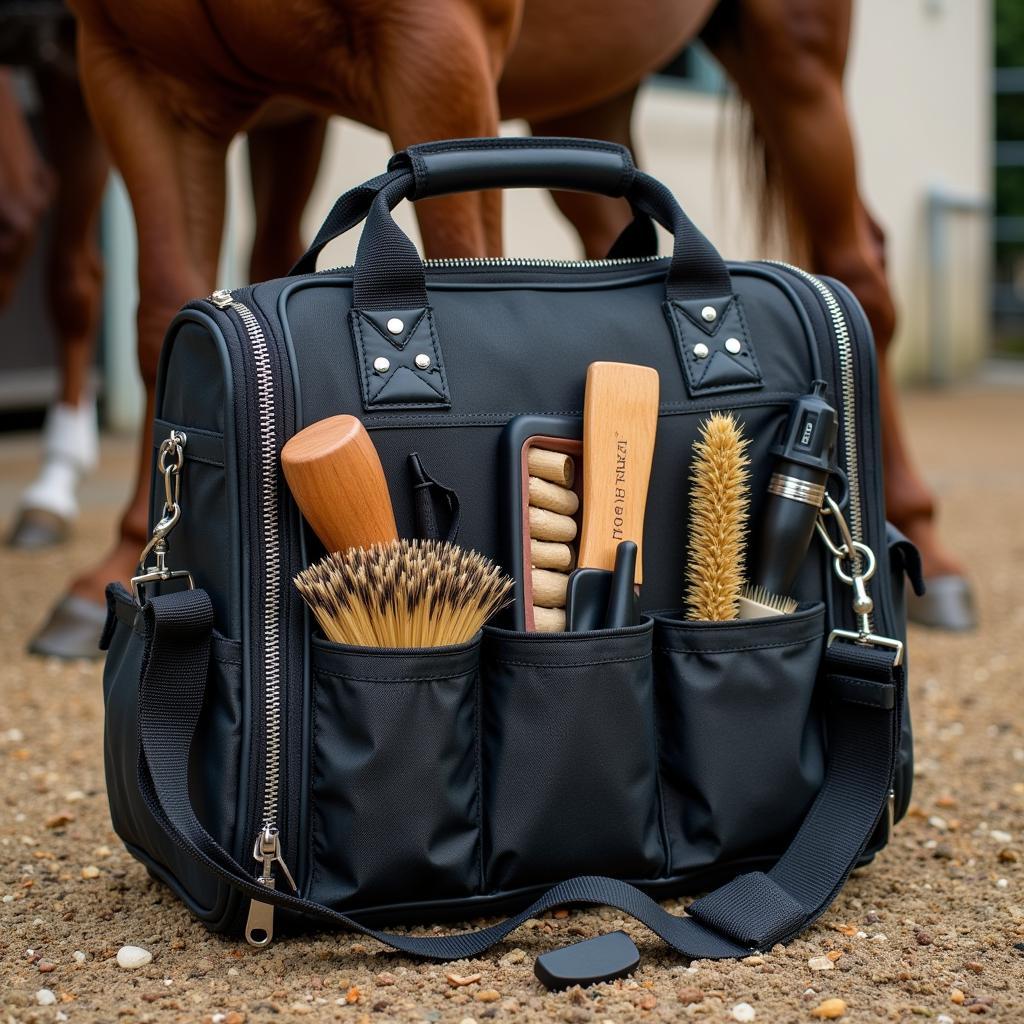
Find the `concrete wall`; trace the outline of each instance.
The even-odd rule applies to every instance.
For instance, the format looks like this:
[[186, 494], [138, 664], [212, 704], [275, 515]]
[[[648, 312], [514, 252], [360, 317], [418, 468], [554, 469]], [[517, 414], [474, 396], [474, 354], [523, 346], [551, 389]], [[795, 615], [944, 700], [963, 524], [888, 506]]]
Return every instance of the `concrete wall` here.
[[[972, 199], [987, 199], [990, 189], [990, 0], [858, 0], [848, 88], [857, 139], [863, 192], [889, 235], [891, 273], [901, 313], [895, 365], [904, 378], [925, 378], [933, 361], [929, 320], [927, 197], [932, 188]], [[728, 258], [758, 257], [753, 212], [744, 197], [736, 148], [735, 106], [722, 98], [655, 83], [642, 91], [635, 132], [644, 166], [671, 186], [689, 213]], [[988, 329], [987, 282], [989, 255], [985, 217], [958, 213], [948, 222], [948, 263], [938, 287], [937, 311], [952, 351], [946, 360], [952, 373], [965, 374], [986, 351]], [[381, 171], [391, 150], [384, 136], [348, 122], [333, 123], [325, 162], [305, 221], [310, 237], [338, 193]], [[571, 257], [577, 254], [576, 241], [545, 194], [512, 191], [506, 198], [506, 233], [508, 254]], [[232, 153], [232, 242], [226, 247], [223, 276], [228, 285], [245, 281], [243, 252], [251, 227], [242, 151]], [[357, 238], [353, 235], [329, 247], [320, 266], [351, 263]], [[407, 203], [397, 217], [411, 233], [416, 229]], [[511, 123], [505, 131], [516, 133], [523, 127]]]

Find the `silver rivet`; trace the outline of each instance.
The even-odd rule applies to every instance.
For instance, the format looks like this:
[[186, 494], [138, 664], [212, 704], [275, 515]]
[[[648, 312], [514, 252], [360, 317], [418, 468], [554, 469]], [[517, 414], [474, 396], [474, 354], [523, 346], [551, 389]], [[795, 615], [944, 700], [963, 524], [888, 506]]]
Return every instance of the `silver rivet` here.
[[707, 345], [701, 342], [693, 346], [693, 353], [696, 358], [703, 359], [709, 355], [709, 349]]
[[717, 317], [717, 312], [713, 306], [704, 306], [701, 311], [701, 316], [703, 320], [710, 323], [715, 321]]
[[727, 352], [734, 355], [738, 354], [741, 350], [742, 346], [740, 340], [734, 337], [730, 337], [725, 342], [725, 347]]
[[388, 320], [386, 325], [389, 332], [395, 335], [401, 334], [404, 329], [404, 323], [399, 317], [393, 317]]
[[424, 370], [428, 369], [431, 365], [431, 360], [430, 356], [424, 353], [421, 353], [416, 356], [414, 361], [417, 368]]
[[390, 361], [384, 357], [377, 357], [373, 363], [374, 370], [379, 374], [385, 374], [390, 368]]

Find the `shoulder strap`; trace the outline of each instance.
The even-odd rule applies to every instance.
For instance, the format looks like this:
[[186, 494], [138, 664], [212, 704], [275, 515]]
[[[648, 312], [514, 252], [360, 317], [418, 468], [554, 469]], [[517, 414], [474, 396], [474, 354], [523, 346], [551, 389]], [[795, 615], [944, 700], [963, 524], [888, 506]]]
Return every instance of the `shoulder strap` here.
[[250, 898], [369, 936], [408, 955], [443, 961], [477, 956], [505, 937], [527, 919], [555, 906], [571, 904], [605, 904], [634, 917], [686, 958], [733, 958], [791, 939], [821, 915], [839, 891], [877, 825], [886, 806], [897, 755], [904, 681], [902, 667], [893, 664], [893, 652], [836, 641], [826, 652], [824, 679], [828, 749], [825, 782], [788, 849], [770, 871], [746, 873], [691, 904], [685, 917], [671, 914], [637, 888], [615, 879], [586, 875], [559, 883], [518, 914], [488, 928], [440, 937], [421, 937], [378, 931], [349, 916], [295, 895], [263, 886], [208, 834], [195, 815], [188, 791], [189, 754], [204, 697], [212, 627], [212, 607], [205, 591], [193, 590], [154, 598], [144, 606], [145, 643], [139, 700], [139, 787], [154, 818], [181, 849], [214, 875]]

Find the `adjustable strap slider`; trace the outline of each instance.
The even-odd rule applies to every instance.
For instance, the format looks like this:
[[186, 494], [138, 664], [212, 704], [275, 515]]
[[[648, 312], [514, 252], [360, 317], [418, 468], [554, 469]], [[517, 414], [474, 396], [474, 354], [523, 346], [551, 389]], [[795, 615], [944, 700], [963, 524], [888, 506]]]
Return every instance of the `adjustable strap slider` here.
[[688, 915], [722, 935], [752, 949], [766, 949], [800, 929], [807, 916], [802, 906], [764, 872], [750, 872], [736, 877], [730, 882], [692, 903], [687, 910]]

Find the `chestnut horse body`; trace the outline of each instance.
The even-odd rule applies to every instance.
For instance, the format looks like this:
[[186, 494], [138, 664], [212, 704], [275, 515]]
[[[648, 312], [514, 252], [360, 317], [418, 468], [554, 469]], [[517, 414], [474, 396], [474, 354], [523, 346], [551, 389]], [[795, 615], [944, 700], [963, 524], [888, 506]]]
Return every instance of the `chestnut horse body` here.
[[[136, 495], [122, 523], [120, 543], [106, 560], [74, 584], [76, 594], [97, 599], [106, 580], [127, 576], [145, 539], [153, 384], [160, 342], [167, 323], [184, 300], [213, 290], [224, 216], [226, 148], [235, 134], [262, 120], [288, 118], [296, 107], [348, 117], [385, 131], [396, 149], [435, 138], [496, 135], [500, 118], [524, 118], [536, 134], [574, 134], [630, 143], [630, 116], [637, 86], [705, 27], [716, 8], [706, 39], [748, 101], [786, 198], [788, 220], [799, 224], [817, 270], [843, 276], [863, 301], [883, 354], [893, 331], [893, 307], [886, 283], [879, 235], [860, 200], [842, 90], [852, 0], [577, 0], [387, 0], [295, 0], [285, 6], [272, 0], [167, 0], [157, 5], [120, 0], [71, 0], [80, 20], [79, 57], [84, 88], [93, 114], [130, 191], [139, 235], [139, 356], [150, 399]], [[482, 256], [501, 252], [500, 195], [483, 193], [437, 198], [416, 206], [427, 255]], [[930, 500], [899, 444], [891, 392], [886, 385], [889, 510], [923, 546], [928, 569], [956, 571], [956, 565], [931, 538]], [[561, 193], [555, 197], [593, 254], [613, 240], [630, 215], [623, 201]], [[296, 194], [305, 199], [320, 150], [310, 146], [292, 159]]]

